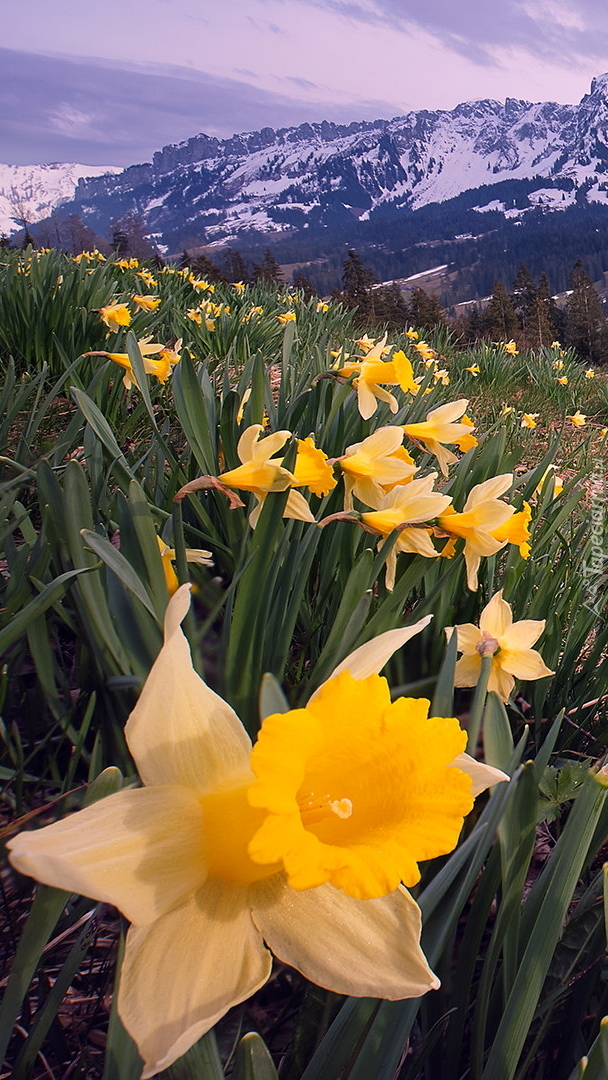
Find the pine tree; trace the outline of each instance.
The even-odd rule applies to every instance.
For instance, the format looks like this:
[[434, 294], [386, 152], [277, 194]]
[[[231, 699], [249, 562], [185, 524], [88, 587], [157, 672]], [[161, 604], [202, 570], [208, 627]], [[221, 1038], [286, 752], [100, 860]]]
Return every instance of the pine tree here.
[[553, 298], [548, 278], [545, 272], [542, 272], [539, 277], [538, 292], [538, 299], [544, 308], [544, 319], [546, 323], [547, 331], [547, 338], [539, 343], [545, 345], [550, 345], [552, 341], [561, 340], [564, 328], [564, 317]]
[[526, 264], [521, 264], [518, 269], [512, 287], [511, 302], [517, 316], [522, 337], [527, 345], [538, 344], [538, 331], [537, 327], [538, 319], [537, 288], [533, 278]]
[[302, 271], [298, 271], [293, 274], [292, 281], [294, 287], [303, 293], [304, 300], [308, 301], [309, 300], [320, 295], [318, 291], [306, 275]]
[[519, 322], [510, 297], [502, 281], [498, 280], [494, 283], [492, 296], [485, 313], [487, 329], [491, 339], [495, 341], [510, 341], [517, 333], [519, 329]]
[[193, 272], [199, 277], [214, 283], [227, 283], [227, 278], [223, 271], [210, 259], [205, 254], [201, 254], [192, 259], [190, 265]]
[[349, 250], [346, 259], [343, 264], [342, 282], [343, 288], [342, 298], [349, 307], [357, 307], [359, 315], [370, 317], [374, 315], [374, 305], [372, 291], [372, 286], [375, 282], [375, 278], [372, 272], [366, 268], [360, 258], [354, 250]]
[[262, 281], [271, 284], [283, 282], [283, 274], [280, 265], [268, 247], [260, 264], [253, 263], [253, 276], [255, 281]]
[[227, 247], [223, 254], [223, 269], [226, 277], [229, 282], [242, 282], [246, 284], [250, 283], [252, 279], [246, 264], [240, 252]]
[[566, 342], [574, 347], [584, 359], [594, 362], [602, 360], [606, 357], [607, 340], [606, 320], [601, 300], [583, 266], [582, 260], [578, 259], [574, 266], [570, 276], [571, 293], [568, 298], [566, 310]]
[[412, 291], [408, 305], [408, 319], [412, 326], [427, 330], [431, 330], [438, 326], [444, 326], [446, 322], [443, 309], [435, 294], [430, 295], [418, 286]]

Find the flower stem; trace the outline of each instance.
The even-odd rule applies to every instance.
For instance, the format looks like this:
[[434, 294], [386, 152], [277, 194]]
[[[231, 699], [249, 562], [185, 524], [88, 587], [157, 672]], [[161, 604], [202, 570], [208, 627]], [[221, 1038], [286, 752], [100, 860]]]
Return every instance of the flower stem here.
[[467, 752], [474, 756], [479, 737], [486, 700], [488, 682], [492, 667], [492, 655], [482, 656], [481, 672], [476, 686], [469, 717], [468, 730]]

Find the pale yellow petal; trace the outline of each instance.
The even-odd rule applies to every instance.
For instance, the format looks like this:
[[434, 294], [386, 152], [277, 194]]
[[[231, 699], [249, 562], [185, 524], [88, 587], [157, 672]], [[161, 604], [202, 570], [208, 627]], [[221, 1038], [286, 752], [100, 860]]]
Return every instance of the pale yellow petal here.
[[[365, 679], [374, 674], [379, 674], [382, 669], [395, 652], [414, 636], [427, 627], [434, 616], [428, 615], [409, 626], [402, 627], [384, 632], [353, 651], [336, 667], [329, 678], [334, 678], [344, 670], [348, 670], [353, 678], [357, 680]], [[316, 696], [318, 689], [312, 697]]]
[[125, 1026], [134, 1039], [145, 1062], [143, 1077], [150, 1077], [179, 1058], [234, 1005], [246, 999], [268, 980], [272, 961], [251, 919], [246, 890], [210, 882], [185, 904], [159, 919], [149, 928], [131, 928], [128, 934], [119, 990], [118, 1011]]
[[493, 596], [481, 613], [480, 622], [480, 630], [490, 635], [495, 638], [502, 644], [502, 639], [508, 632], [512, 625], [512, 614], [510, 606], [502, 597], [502, 590], [501, 590]]
[[475, 797], [489, 787], [500, 782], [509, 780], [509, 776], [501, 770], [478, 761], [464, 752], [456, 756], [450, 767], [456, 767], [471, 777], [473, 785], [472, 792]]
[[427, 415], [426, 422], [431, 422], [437, 424], [442, 424], [451, 423], [459, 419], [464, 413], [468, 405], [468, 399], [460, 399], [454, 402], [447, 403], [432, 410]]
[[282, 449], [285, 443], [291, 436], [291, 432], [287, 430], [280, 430], [265, 437], [254, 443], [252, 456], [255, 461], [266, 461], [272, 457]]
[[302, 494], [294, 490], [290, 490], [283, 514], [285, 518], [300, 520], [311, 523], [315, 523], [315, 518], [308, 503]]
[[310, 981], [340, 994], [396, 1000], [419, 996], [439, 985], [420, 948], [420, 911], [408, 892], [402, 888], [381, 899], [356, 900], [328, 884], [306, 891], [296, 892], [277, 877], [256, 885], [252, 890], [253, 918], [264, 939], [279, 958], [303, 973]]
[[465, 546], [464, 554], [467, 574], [467, 586], [472, 591], [476, 591], [478, 587], [478, 572], [481, 560], [480, 555], [471, 549], [471, 545], [467, 542]]
[[143, 782], [148, 785], [177, 784], [202, 792], [248, 772], [251, 743], [240, 721], [229, 705], [209, 688], [193, 669], [189, 645], [179, 626], [190, 603], [189, 585], [181, 587], [169, 601], [165, 618], [165, 642], [152, 668], [125, 729], [128, 744]]
[[476, 654], [477, 650], [477, 645], [481, 639], [482, 635], [478, 627], [473, 624], [461, 624], [456, 627], [458, 638], [458, 651], [468, 655]]
[[517, 649], [528, 649], [534, 645], [544, 630], [545, 626], [545, 620], [522, 620], [513, 624], [513, 625], [503, 637], [501, 644], [503, 648], [508, 650]]
[[262, 424], [253, 424], [246, 429], [241, 436], [237, 445], [237, 452], [239, 459], [242, 463], [246, 463], [252, 459], [255, 447], [263, 430]]
[[368, 457], [375, 458], [381, 457], [393, 454], [403, 444], [403, 428], [395, 425], [388, 425], [378, 429], [371, 435], [366, 438], [362, 444], [357, 445], [358, 450], [363, 450]]
[[511, 487], [513, 480], [513, 474], [501, 474], [485, 481], [475, 486], [470, 492], [464, 507], [464, 512], [470, 511], [480, 504], [488, 500], [498, 499], [502, 495]]
[[503, 669], [518, 679], [533, 680], [554, 674], [545, 664], [540, 654], [536, 650], [528, 649], [501, 649], [500, 655], [500, 663]]
[[78, 893], [115, 905], [134, 923], [147, 924], [173, 908], [203, 884], [206, 877], [202, 837], [201, 803], [194, 792], [178, 787], [158, 787], [120, 791], [43, 829], [21, 833], [10, 841], [11, 860], [16, 869], [46, 884]]
[[399, 405], [397, 400], [393, 394], [378, 385], [374, 384], [373, 391], [377, 399], [388, 404], [391, 412], [394, 414], [398, 411]]
[[476, 685], [479, 679], [482, 661], [479, 653], [475, 651], [470, 654], [462, 656], [457, 662], [455, 666], [455, 676], [454, 685], [457, 687], [471, 687]]
[[502, 666], [502, 659], [503, 655], [501, 651], [494, 659], [488, 682], [488, 691], [492, 691], [498, 694], [502, 701], [507, 702], [511, 694], [515, 684], [515, 679]]
[[360, 378], [356, 382], [357, 386], [358, 406], [360, 415], [365, 419], [369, 419], [375, 412], [377, 408], [377, 400], [372, 391], [364, 380]]

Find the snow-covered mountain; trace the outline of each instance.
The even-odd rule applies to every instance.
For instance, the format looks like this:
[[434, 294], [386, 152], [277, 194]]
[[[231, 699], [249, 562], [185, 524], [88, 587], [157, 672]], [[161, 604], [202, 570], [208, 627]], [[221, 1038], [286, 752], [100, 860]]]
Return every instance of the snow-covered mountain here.
[[0, 164], [0, 232], [9, 235], [19, 229], [24, 221], [34, 223], [47, 217], [58, 204], [72, 198], [79, 181], [83, 178], [117, 173], [122, 170], [113, 166], [94, 166], [69, 163], [53, 163], [55, 164], [18, 166]]
[[[181, 144], [165, 147], [147, 164], [133, 166], [116, 175], [80, 181], [69, 209], [82, 214], [86, 223], [98, 232], [106, 232], [110, 220], [132, 210], [143, 215], [150, 233], [174, 251], [186, 235], [208, 242], [237, 237], [248, 231], [279, 232], [352, 219], [366, 220], [446, 201], [467, 190], [482, 188], [476, 208], [518, 212], [538, 205], [557, 210], [567, 208], [573, 201], [608, 202], [608, 73], [593, 80], [590, 91], [578, 105], [485, 100], [464, 103], [449, 111], [416, 111], [394, 119], [338, 125], [326, 122], [276, 130], [268, 128], [222, 140], [200, 134]], [[539, 178], [530, 188], [525, 207], [509, 205], [492, 193], [492, 186], [505, 180], [525, 180]]]

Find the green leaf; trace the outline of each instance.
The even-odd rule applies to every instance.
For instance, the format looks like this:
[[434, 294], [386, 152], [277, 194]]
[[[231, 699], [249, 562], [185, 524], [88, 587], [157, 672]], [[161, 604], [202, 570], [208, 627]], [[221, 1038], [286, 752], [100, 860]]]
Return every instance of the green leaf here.
[[233, 1080], [278, 1080], [278, 1075], [270, 1054], [262, 1038], [255, 1032], [244, 1034], [237, 1047], [233, 1073]]

